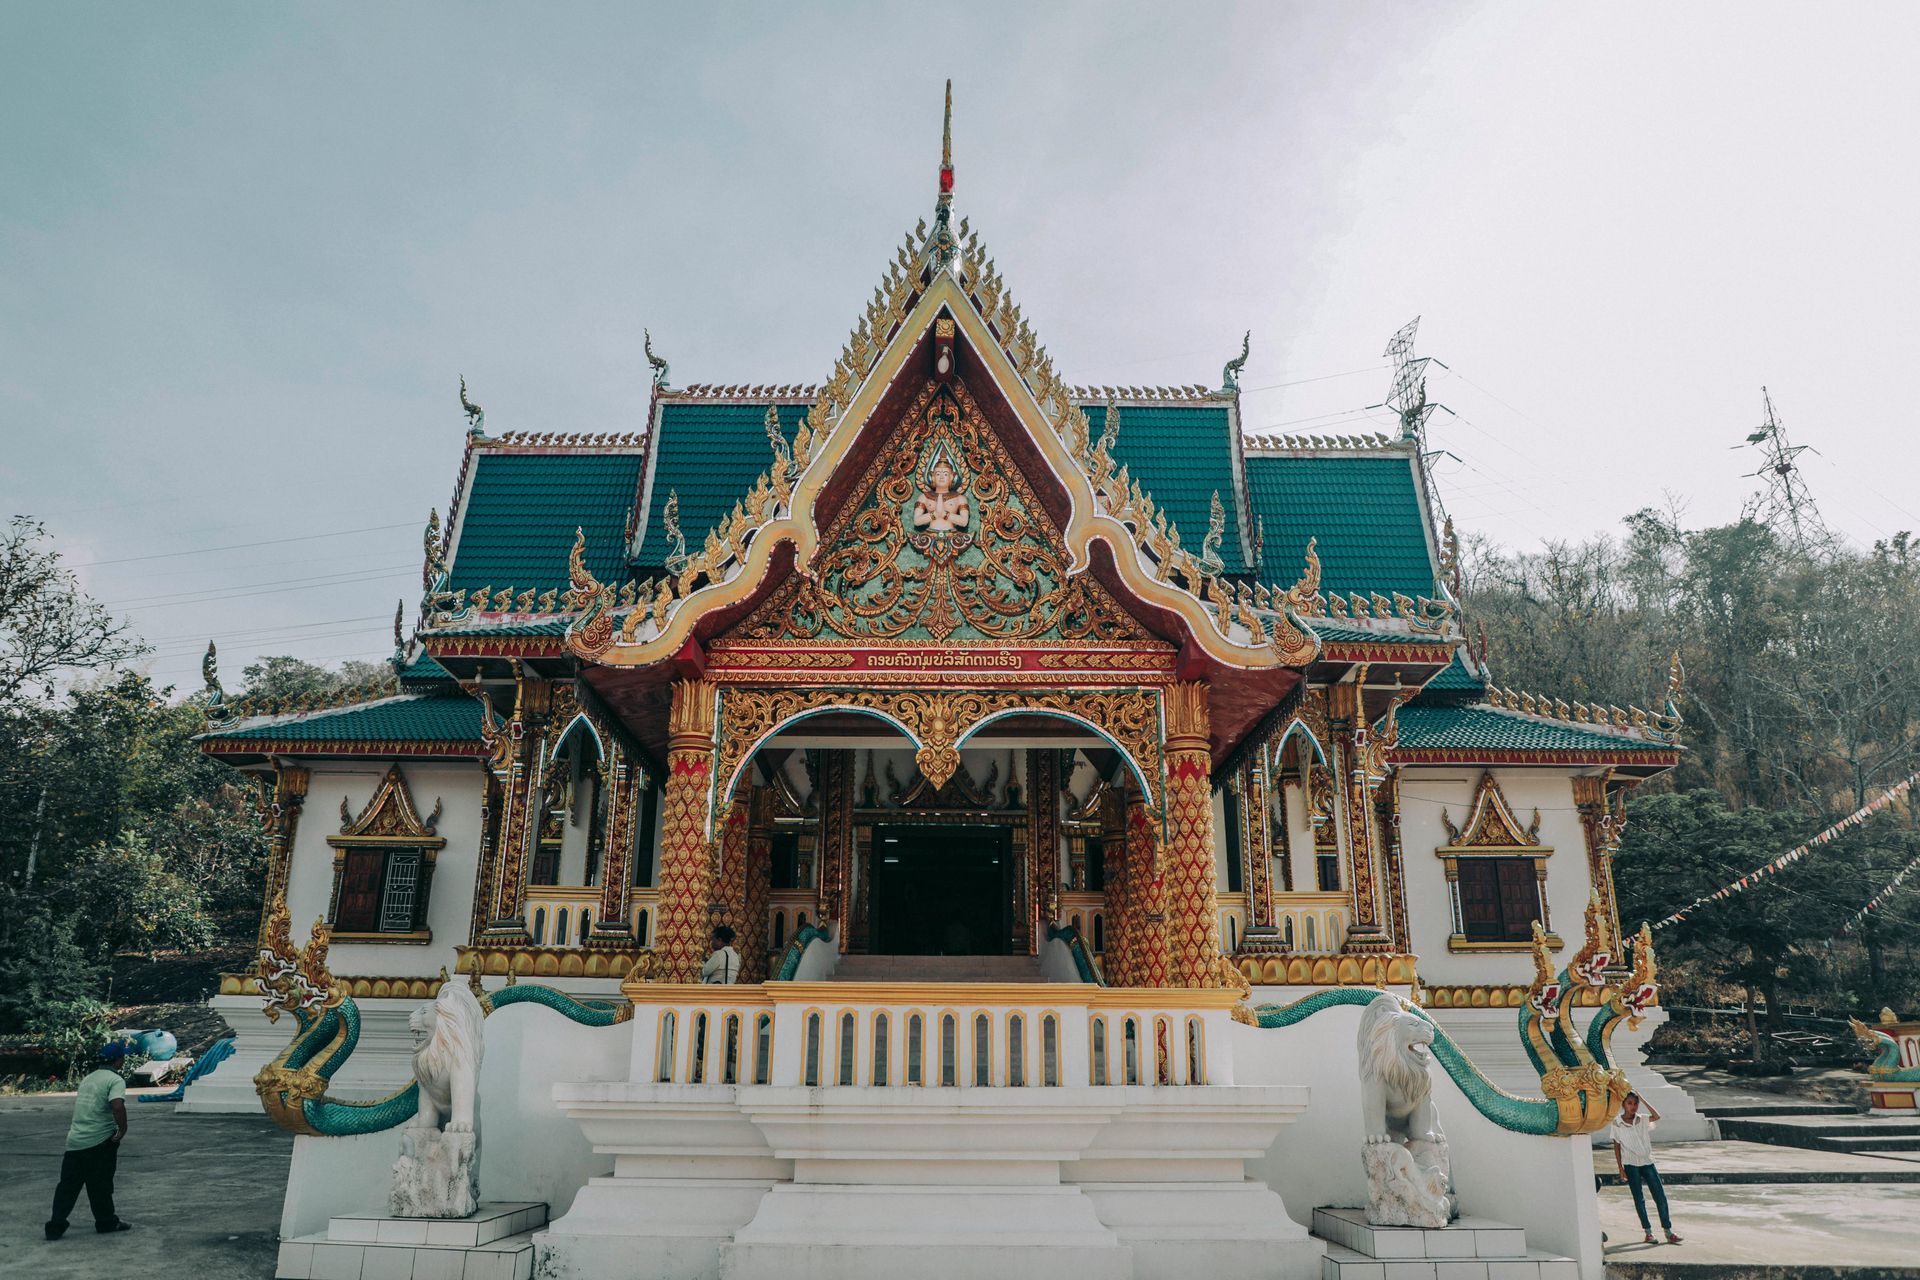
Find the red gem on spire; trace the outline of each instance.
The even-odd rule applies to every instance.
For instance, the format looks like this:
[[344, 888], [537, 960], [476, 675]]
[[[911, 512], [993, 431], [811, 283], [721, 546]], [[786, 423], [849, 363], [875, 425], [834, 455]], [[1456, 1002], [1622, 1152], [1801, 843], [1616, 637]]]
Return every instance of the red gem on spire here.
[[952, 166], [943, 166], [940, 171], [939, 180], [939, 190], [941, 194], [949, 194], [953, 191], [954, 179], [954, 174]]

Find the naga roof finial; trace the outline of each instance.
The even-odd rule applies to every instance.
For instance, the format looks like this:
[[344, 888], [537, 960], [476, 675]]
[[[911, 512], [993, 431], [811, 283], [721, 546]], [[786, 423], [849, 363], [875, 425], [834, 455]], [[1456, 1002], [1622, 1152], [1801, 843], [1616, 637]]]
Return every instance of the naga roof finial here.
[[469, 421], [469, 434], [476, 436], [483, 435], [484, 411], [480, 406], [469, 399], [463, 374], [459, 382], [459, 393], [461, 405]]
[[654, 388], [659, 389], [667, 387], [669, 374], [669, 363], [656, 355], [651, 346], [650, 331], [643, 329], [643, 346], [645, 357], [653, 370], [652, 379]]
[[1241, 353], [1235, 358], [1227, 362], [1223, 369], [1222, 392], [1235, 392], [1239, 390], [1238, 376], [1250, 356], [1250, 330], [1243, 335], [1243, 345]]
[[1224, 570], [1224, 563], [1219, 553], [1225, 530], [1225, 510], [1218, 489], [1212, 493], [1208, 530], [1203, 540], [1200, 559], [1203, 567], [1209, 572], [1217, 574]]
[[202, 671], [209, 708], [216, 707], [224, 702], [224, 693], [218, 676], [216, 647], [214, 641], [210, 639], [202, 664]]
[[668, 542], [667, 553], [663, 560], [663, 566], [670, 574], [680, 574], [689, 562], [686, 539], [679, 523], [679, 501], [677, 489], [670, 491], [662, 513], [662, 531]]

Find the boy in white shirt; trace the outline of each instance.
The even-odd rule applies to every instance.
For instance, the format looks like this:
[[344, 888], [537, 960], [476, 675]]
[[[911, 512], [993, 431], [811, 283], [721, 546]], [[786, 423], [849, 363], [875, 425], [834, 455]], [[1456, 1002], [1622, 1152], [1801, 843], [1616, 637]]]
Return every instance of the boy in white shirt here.
[[1653, 1157], [1651, 1129], [1660, 1119], [1657, 1111], [1633, 1092], [1624, 1100], [1620, 1114], [1612, 1127], [1613, 1146], [1618, 1171], [1631, 1190], [1647, 1244], [1658, 1243], [1653, 1233], [1645, 1202], [1645, 1191], [1650, 1190], [1656, 1204], [1662, 1228], [1669, 1244], [1680, 1244], [1683, 1240], [1672, 1229], [1667, 1198]]
[[738, 982], [741, 966], [741, 957], [732, 945], [736, 933], [730, 926], [722, 925], [715, 929], [713, 936], [714, 950], [704, 964], [701, 973], [701, 982], [708, 984], [731, 984]]

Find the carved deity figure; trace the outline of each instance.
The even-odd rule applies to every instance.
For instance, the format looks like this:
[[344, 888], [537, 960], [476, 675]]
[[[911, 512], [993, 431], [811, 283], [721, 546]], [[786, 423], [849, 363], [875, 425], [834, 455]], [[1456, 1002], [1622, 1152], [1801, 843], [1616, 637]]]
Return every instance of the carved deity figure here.
[[1391, 994], [1383, 994], [1364, 1008], [1356, 1038], [1364, 1131], [1363, 1164], [1368, 1180], [1367, 1221], [1380, 1226], [1444, 1227], [1458, 1212], [1452, 1188], [1448, 1145], [1434, 1105], [1430, 1075], [1434, 1026]]
[[970, 506], [964, 494], [952, 492], [957, 476], [953, 467], [943, 456], [935, 461], [928, 475], [931, 490], [922, 490], [916, 498], [913, 516], [914, 527], [940, 533], [966, 528], [970, 521]]
[[400, 1156], [393, 1167], [388, 1207], [398, 1217], [466, 1218], [479, 1209], [477, 1079], [484, 1048], [484, 1010], [466, 983], [443, 981], [435, 1002], [417, 1008], [409, 1018], [417, 1092], [417, 1111], [401, 1132]]

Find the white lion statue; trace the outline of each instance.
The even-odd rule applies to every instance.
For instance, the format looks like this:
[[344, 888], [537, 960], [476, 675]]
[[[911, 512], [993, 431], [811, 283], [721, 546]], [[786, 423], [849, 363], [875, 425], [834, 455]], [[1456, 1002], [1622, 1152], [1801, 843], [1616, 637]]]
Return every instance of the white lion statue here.
[[1433, 1102], [1430, 1074], [1433, 1026], [1391, 994], [1383, 994], [1366, 1006], [1357, 1031], [1357, 1048], [1364, 1132], [1363, 1163], [1369, 1181], [1368, 1221], [1377, 1225], [1443, 1227], [1458, 1213], [1452, 1192], [1448, 1145]]
[[484, 1011], [468, 985], [455, 981], [443, 981], [435, 1002], [418, 1007], [409, 1018], [417, 1093], [417, 1113], [402, 1131], [400, 1157], [393, 1167], [389, 1209], [398, 1217], [469, 1217], [478, 1207], [478, 1161], [477, 1080], [484, 1049]]

